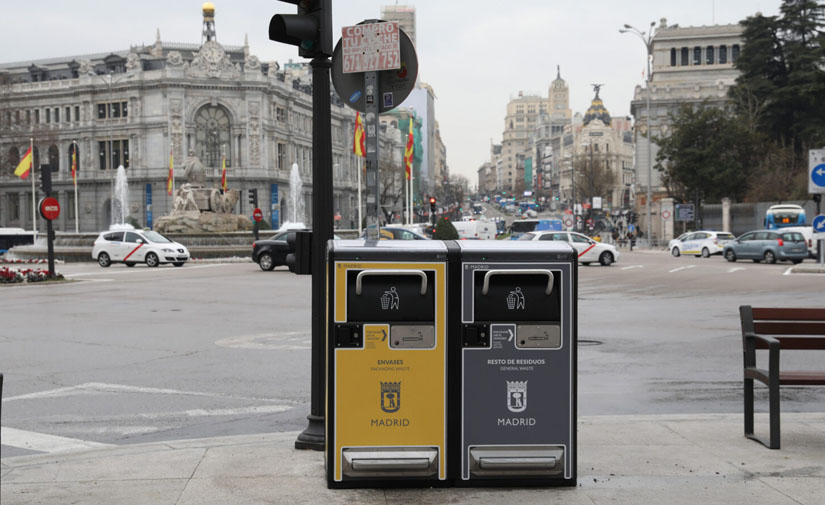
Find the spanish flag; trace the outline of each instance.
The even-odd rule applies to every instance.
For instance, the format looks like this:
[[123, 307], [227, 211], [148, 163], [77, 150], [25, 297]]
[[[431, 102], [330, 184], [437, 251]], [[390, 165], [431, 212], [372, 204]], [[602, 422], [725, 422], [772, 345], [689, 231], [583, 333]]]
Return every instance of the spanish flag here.
[[222, 157], [222, 170], [221, 183], [221, 187], [224, 192], [227, 190], [226, 163], [225, 157]]
[[173, 147], [170, 151], [170, 155], [169, 170], [167, 184], [167, 193], [171, 196], [173, 192], [174, 174], [174, 164]]
[[413, 161], [414, 145], [414, 140], [413, 119], [414, 118], [410, 117], [410, 121], [408, 139], [407, 143], [404, 157], [406, 169], [406, 176], [407, 180], [411, 180], [411, 174]]
[[30, 172], [32, 165], [33, 160], [32, 153], [32, 148], [30, 147], [20, 161], [14, 172], [14, 175], [26, 179]]
[[366, 157], [365, 142], [365, 135], [363, 123], [360, 116], [360, 112], [356, 112], [356, 118], [354, 135], [353, 152], [356, 156]]
[[71, 174], [73, 181], [74, 186], [78, 185], [77, 184], [77, 180], [76, 177], [77, 169], [76, 150], [76, 146], [73, 146], [72, 153], [72, 157]]

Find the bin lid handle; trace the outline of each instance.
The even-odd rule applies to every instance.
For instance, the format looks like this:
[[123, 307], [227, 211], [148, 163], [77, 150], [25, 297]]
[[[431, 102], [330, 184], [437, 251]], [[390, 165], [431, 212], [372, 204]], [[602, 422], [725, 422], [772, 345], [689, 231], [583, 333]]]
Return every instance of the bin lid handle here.
[[426, 294], [428, 281], [425, 272], [418, 270], [364, 270], [359, 272], [356, 279], [356, 295], [360, 295], [362, 291], [362, 278], [368, 276], [418, 276], [421, 280], [421, 284], [420, 293], [422, 296]]
[[546, 275], [548, 278], [548, 283], [544, 293], [549, 296], [552, 291], [554, 280], [554, 275], [550, 270], [540, 269], [514, 269], [512, 270], [490, 270], [485, 275], [483, 284], [482, 295], [487, 295], [489, 287], [489, 281], [492, 276], [497, 275]]

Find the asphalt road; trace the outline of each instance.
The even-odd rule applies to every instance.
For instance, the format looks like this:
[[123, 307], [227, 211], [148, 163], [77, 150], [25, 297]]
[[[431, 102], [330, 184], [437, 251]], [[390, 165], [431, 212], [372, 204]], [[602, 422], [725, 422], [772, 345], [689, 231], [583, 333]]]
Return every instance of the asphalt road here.
[[[74, 282], [57, 285], [0, 286], [3, 323], [0, 329], [0, 372], [5, 373], [2, 456], [55, 451], [98, 444], [118, 444], [304, 429], [309, 408], [310, 320], [310, 277], [291, 275], [283, 266], [267, 273], [248, 263], [125, 268], [120, 264], [104, 270], [92, 263], [59, 265], [58, 270]], [[579, 411], [580, 415], [741, 412], [741, 341], [737, 307], [742, 304], [769, 306], [821, 306], [825, 275], [786, 274], [790, 264], [769, 265], [687, 257], [673, 258], [664, 252], [626, 252], [612, 267], [579, 267]], [[782, 411], [825, 411], [824, 388], [783, 389]], [[801, 353], [783, 353], [783, 364], [802, 363], [821, 369], [822, 357]]]

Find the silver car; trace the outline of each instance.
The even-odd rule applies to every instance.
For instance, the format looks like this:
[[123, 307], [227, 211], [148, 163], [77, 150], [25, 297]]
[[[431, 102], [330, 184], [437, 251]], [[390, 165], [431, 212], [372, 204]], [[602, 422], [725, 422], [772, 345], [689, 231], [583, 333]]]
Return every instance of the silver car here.
[[745, 233], [735, 240], [725, 245], [723, 255], [729, 262], [734, 262], [738, 259], [750, 259], [756, 262], [776, 263], [778, 261], [790, 261], [796, 264], [802, 262], [808, 255], [808, 249], [805, 239], [801, 233], [793, 231], [775, 230], [758, 230]]

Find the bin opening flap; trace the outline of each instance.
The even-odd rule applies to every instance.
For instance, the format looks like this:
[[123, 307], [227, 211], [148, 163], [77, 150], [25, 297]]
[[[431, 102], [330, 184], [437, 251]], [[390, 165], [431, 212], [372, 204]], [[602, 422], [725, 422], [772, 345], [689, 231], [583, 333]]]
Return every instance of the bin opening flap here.
[[470, 467], [471, 473], [477, 476], [504, 476], [516, 474], [525, 475], [554, 475], [562, 473], [564, 469], [564, 448], [560, 446], [485, 446], [470, 449]]
[[355, 448], [343, 450], [343, 474], [350, 477], [408, 476], [430, 476], [438, 472], [438, 450], [434, 448], [412, 448], [392, 447], [390, 448]]

